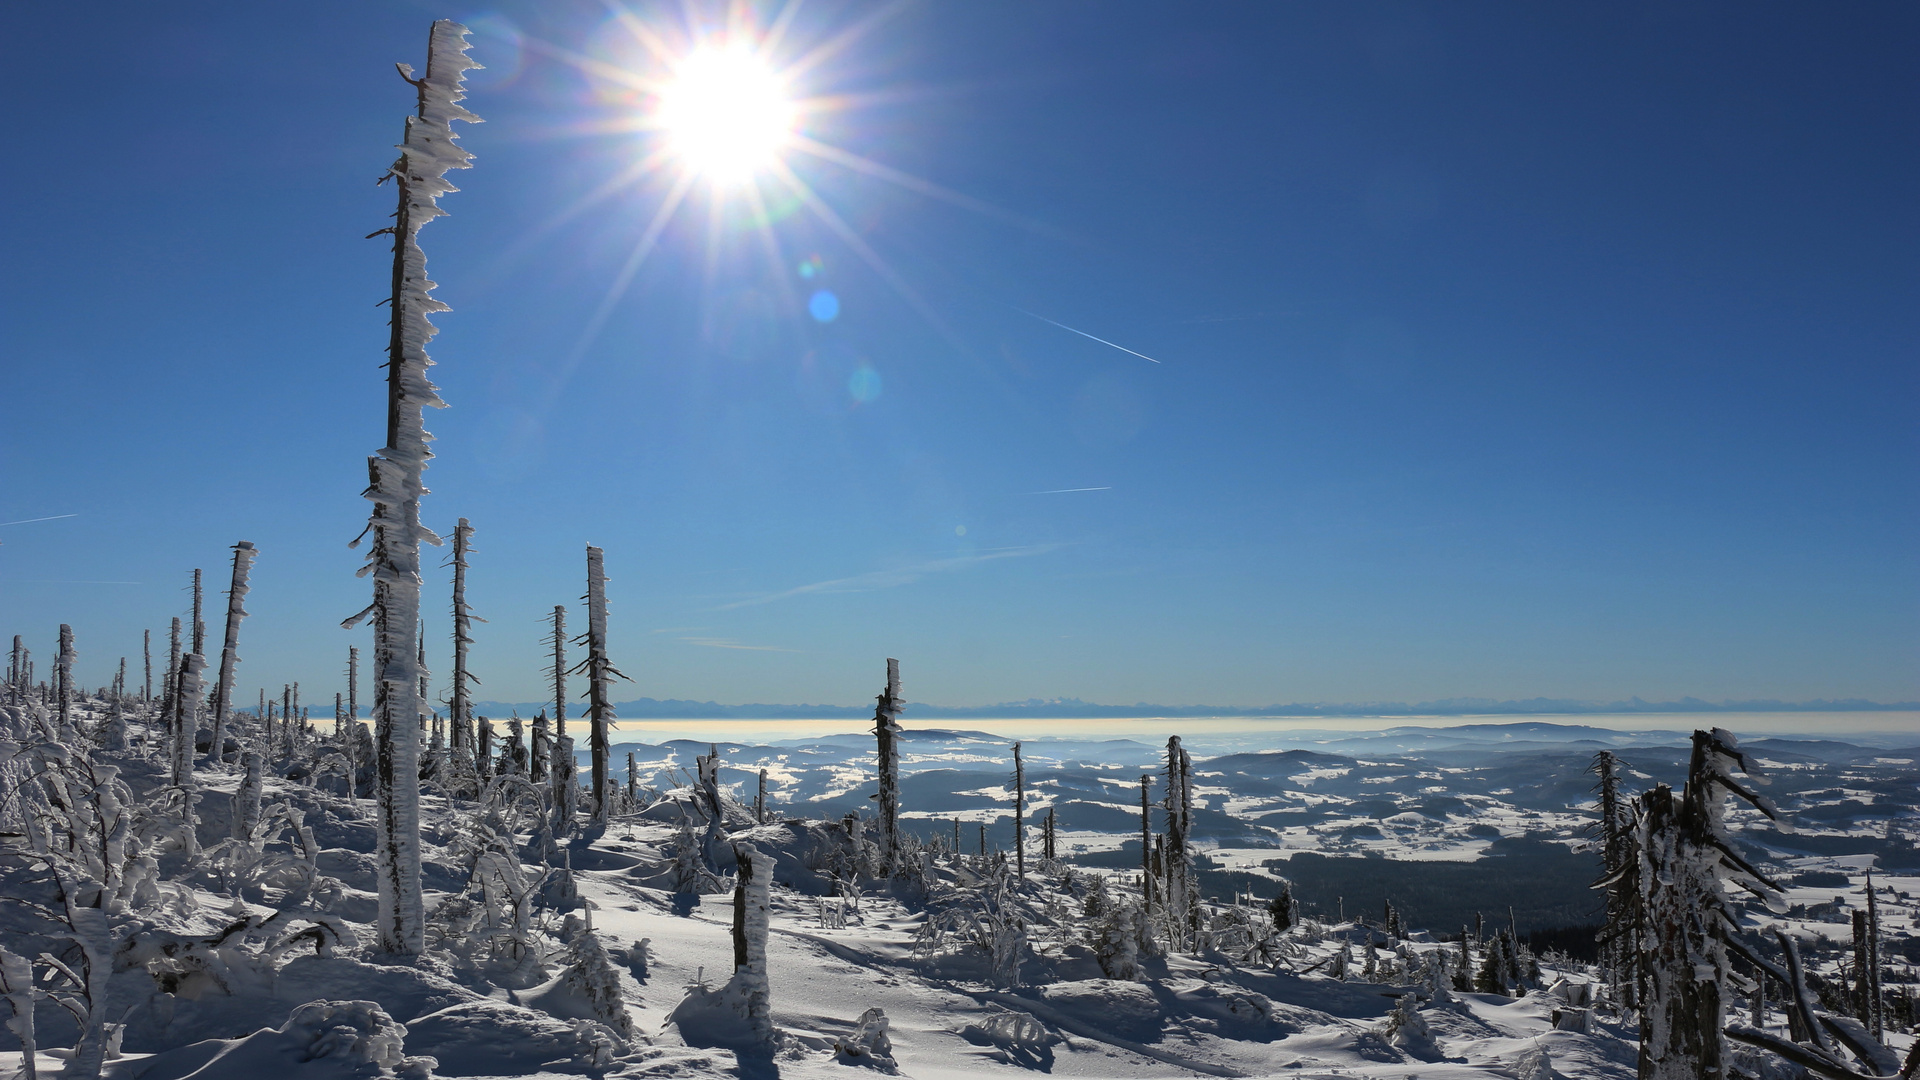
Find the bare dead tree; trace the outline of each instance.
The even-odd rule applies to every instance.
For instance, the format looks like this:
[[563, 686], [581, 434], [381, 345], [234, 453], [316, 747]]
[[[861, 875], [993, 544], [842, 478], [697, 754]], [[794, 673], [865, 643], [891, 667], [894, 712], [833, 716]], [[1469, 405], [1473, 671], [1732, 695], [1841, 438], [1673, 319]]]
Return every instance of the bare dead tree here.
[[576, 640], [586, 643], [589, 655], [573, 672], [585, 672], [589, 680], [590, 767], [593, 819], [596, 824], [604, 824], [609, 813], [610, 727], [614, 718], [610, 690], [613, 678], [628, 678], [613, 666], [607, 654], [607, 614], [603, 552], [599, 547], [587, 546], [588, 588], [584, 599], [588, 606], [588, 630]]
[[213, 708], [212, 740], [209, 755], [209, 763], [220, 768], [224, 763], [224, 745], [227, 723], [231, 710], [238, 658], [238, 637], [240, 622], [247, 614], [243, 607], [244, 599], [249, 591], [248, 579], [257, 551], [251, 543], [243, 540], [235, 544], [223, 646]]
[[566, 736], [566, 716], [568, 697], [566, 690], [566, 673], [565, 652], [567, 641], [565, 633], [565, 609], [563, 605], [555, 605], [552, 615], [552, 627], [550, 639], [552, 650], [552, 673], [555, 708], [553, 717], [555, 739]]
[[450, 740], [455, 771], [462, 772], [474, 769], [473, 755], [471, 702], [468, 683], [479, 684], [480, 680], [470, 672], [467, 660], [469, 647], [473, 642], [471, 635], [471, 621], [487, 621], [474, 615], [466, 600], [466, 577], [473, 530], [467, 518], [461, 517], [454, 531], [451, 563], [454, 572], [452, 609], [454, 653], [449, 715]]
[[202, 570], [197, 568], [192, 571], [192, 622], [191, 626], [192, 642], [192, 652], [204, 656], [205, 624], [203, 618], [203, 603]]
[[874, 721], [875, 727], [878, 782], [876, 795], [883, 875], [891, 877], [899, 870], [899, 739], [903, 731], [898, 722], [901, 706], [898, 659], [888, 658], [886, 662], [886, 686], [878, 697]]
[[1017, 875], [1021, 880], [1025, 879], [1024, 820], [1025, 803], [1024, 794], [1024, 773], [1021, 743], [1016, 741], [1012, 746], [1014, 769], [1013, 802], [1014, 847], [1016, 856]]

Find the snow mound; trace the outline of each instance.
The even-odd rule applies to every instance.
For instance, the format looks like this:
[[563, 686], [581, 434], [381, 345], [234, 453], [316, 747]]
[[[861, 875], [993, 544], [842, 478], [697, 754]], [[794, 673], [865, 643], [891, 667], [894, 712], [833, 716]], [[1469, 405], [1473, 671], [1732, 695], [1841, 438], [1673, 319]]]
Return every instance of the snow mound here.
[[617, 1036], [603, 1026], [586, 1020], [566, 1021], [490, 998], [451, 1006], [407, 1024], [409, 1049], [438, 1058], [437, 1075], [451, 1077], [521, 1075], [540, 1071], [589, 1073], [607, 1068], [620, 1045]]
[[116, 1064], [111, 1075], [117, 1080], [256, 1080], [295, 1073], [303, 1080], [370, 1080], [377, 1077], [428, 1080], [436, 1064], [434, 1058], [405, 1055], [404, 1046], [408, 1030], [371, 1001], [314, 1001], [298, 1006], [279, 1029], [263, 1029], [241, 1039], [201, 1041], [163, 1054]]
[[1147, 1041], [1160, 1035], [1163, 1017], [1159, 1000], [1147, 987], [1137, 983], [1106, 979], [1093, 979], [1046, 986], [1041, 993], [1045, 1002], [1070, 1018], [1126, 1038]]
[[991, 1015], [978, 1022], [967, 1024], [961, 1032], [963, 1038], [976, 1045], [996, 1047], [998, 1053], [994, 1056], [1003, 1062], [1044, 1072], [1051, 1072], [1054, 1062], [1053, 1044], [1060, 1041], [1060, 1037], [1031, 1015], [1023, 1012], [1004, 1012]]
[[373, 964], [342, 957], [303, 956], [282, 966], [272, 980], [271, 992], [221, 993], [216, 988], [198, 997], [146, 991], [137, 998], [127, 1019], [123, 1048], [135, 1052], [162, 1051], [193, 1040], [217, 1039], [232, 1032], [275, 1027], [288, 1020], [300, 1003], [318, 1000], [369, 1000], [390, 1016], [407, 1020], [457, 1004], [479, 999], [479, 995], [448, 980], [417, 968]]

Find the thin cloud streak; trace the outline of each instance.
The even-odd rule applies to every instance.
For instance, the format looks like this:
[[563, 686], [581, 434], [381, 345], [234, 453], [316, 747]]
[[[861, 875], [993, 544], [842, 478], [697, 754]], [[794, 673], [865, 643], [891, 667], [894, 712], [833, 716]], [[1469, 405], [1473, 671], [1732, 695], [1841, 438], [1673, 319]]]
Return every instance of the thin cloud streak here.
[[1043, 544], [993, 550], [972, 555], [933, 560], [910, 566], [870, 572], [849, 577], [818, 582], [722, 605], [717, 610], [727, 610], [760, 605], [804, 595], [875, 591], [912, 584], [930, 575], [957, 572], [986, 562], [1044, 554], [1058, 549], [1061, 544]]
[[1161, 364], [1159, 360], [1083, 331], [1016, 306], [1015, 310], [1062, 329], [1154, 363]]
[[1098, 486], [1094, 487], [1083, 487], [1032, 492], [1026, 493], [1032, 495], [1039, 495], [1084, 492], [1104, 491], [1113, 490], [1112, 486]]
[[746, 651], [758, 651], [792, 653], [798, 653], [803, 650], [782, 647], [746, 644], [729, 638], [682, 637], [677, 639], [684, 643], [697, 646]]
[[76, 517], [80, 515], [76, 514], [66, 514], [0, 523], [0, 526], [6, 526], [57, 520]]

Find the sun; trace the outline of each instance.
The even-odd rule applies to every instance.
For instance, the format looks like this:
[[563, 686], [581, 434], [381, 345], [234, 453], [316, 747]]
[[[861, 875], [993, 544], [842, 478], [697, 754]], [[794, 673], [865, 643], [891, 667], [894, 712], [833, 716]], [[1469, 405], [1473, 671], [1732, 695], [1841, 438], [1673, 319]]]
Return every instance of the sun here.
[[657, 121], [674, 152], [694, 171], [719, 184], [741, 183], [773, 164], [792, 136], [796, 111], [779, 76], [764, 59], [741, 47], [699, 47], [680, 62], [658, 98]]

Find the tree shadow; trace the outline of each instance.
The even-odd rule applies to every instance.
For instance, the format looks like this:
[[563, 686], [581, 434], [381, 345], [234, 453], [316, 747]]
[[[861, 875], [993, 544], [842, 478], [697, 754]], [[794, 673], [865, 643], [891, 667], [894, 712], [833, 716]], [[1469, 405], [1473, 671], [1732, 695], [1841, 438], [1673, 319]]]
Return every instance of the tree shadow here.
[[735, 1049], [735, 1055], [737, 1064], [734, 1074], [744, 1080], [779, 1080], [780, 1072], [772, 1049], [763, 1047]]

